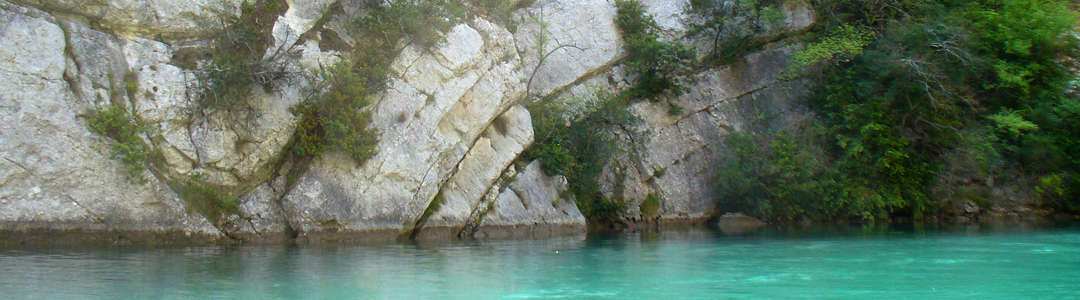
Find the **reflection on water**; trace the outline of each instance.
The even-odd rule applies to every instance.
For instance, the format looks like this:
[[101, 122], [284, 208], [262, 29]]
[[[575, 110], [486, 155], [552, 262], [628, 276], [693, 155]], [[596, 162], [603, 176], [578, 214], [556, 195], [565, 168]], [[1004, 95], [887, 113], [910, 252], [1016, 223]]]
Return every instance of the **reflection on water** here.
[[0, 250], [0, 299], [206, 299], [665, 299], [1057, 299], [1080, 298], [1080, 232], [1076, 227], [1063, 229], [955, 232], [910, 229], [874, 231], [767, 232], [752, 236], [726, 237], [707, 231], [625, 234], [556, 239], [471, 242], [436, 245], [412, 245], [313, 247], [272, 247], [266, 246], [84, 250], [68, 249]]

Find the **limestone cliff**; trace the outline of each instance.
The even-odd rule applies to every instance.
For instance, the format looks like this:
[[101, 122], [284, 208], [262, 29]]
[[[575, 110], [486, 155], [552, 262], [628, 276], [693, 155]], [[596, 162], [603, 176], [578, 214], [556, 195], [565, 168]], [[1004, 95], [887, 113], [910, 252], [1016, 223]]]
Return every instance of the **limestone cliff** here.
[[[266, 56], [280, 50], [289, 54], [275, 56], [293, 78], [271, 90], [252, 87], [253, 114], [242, 126], [198, 107], [200, 69], [177, 61], [182, 50], [207, 44], [207, 34], [221, 28], [221, 16], [238, 13], [239, 1], [136, 1], [0, 0], [0, 84], [5, 92], [0, 101], [0, 231], [7, 235], [38, 232], [46, 238], [55, 231], [122, 232], [179, 236], [199, 242], [230, 240], [274, 242], [293, 238], [305, 242], [541, 236], [584, 233], [586, 221], [566, 191], [566, 179], [544, 173], [537, 162], [521, 161], [520, 155], [534, 142], [532, 119], [524, 104], [540, 97], [573, 102], [598, 89], [617, 90], [629, 85], [620, 65], [623, 43], [614, 24], [615, 4], [607, 0], [538, 0], [514, 11], [515, 32], [482, 16], [470, 17], [445, 33], [445, 41], [431, 49], [407, 44], [392, 62], [389, 88], [379, 94], [371, 112], [379, 137], [376, 156], [361, 163], [339, 153], [329, 153], [299, 169], [284, 153], [299, 116], [291, 109], [318, 88], [319, 70], [339, 60], [338, 52], [309, 37], [336, 27], [324, 14], [331, 8], [357, 13], [346, 1], [294, 1], [272, 27], [273, 41]], [[648, 219], [673, 221], [705, 219], [713, 212], [711, 170], [718, 162], [721, 136], [747, 125], [763, 112], [779, 112], [783, 119], [800, 115], [791, 100], [803, 94], [805, 82], [780, 77], [792, 48], [779, 44], [748, 56], [743, 64], [704, 71], [689, 93], [672, 101], [686, 111], [672, 117], [665, 103], [641, 102], [631, 108], [641, 119], [644, 147], [636, 156], [611, 162], [603, 179], [608, 193], [632, 202], [626, 218], [640, 222], [638, 206], [648, 194], [661, 196], [660, 213]], [[144, 127], [139, 136], [155, 155], [141, 181], [124, 176], [121, 163], [112, 157], [109, 139], [88, 131], [86, 115], [112, 104], [125, 104]], [[206, 218], [178, 195], [177, 180], [194, 176], [221, 189], [239, 191], [237, 214]], [[643, 0], [670, 39], [685, 33], [684, 0]], [[813, 23], [812, 11], [804, 4], [786, 9], [788, 27], [796, 31]]]

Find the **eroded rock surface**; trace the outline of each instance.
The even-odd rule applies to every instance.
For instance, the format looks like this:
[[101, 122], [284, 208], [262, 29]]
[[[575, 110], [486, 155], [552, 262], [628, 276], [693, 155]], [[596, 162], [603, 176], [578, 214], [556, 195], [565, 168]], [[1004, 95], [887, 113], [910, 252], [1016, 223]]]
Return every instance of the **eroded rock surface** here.
[[[148, 173], [140, 175], [148, 179], [145, 183], [127, 179], [124, 165], [110, 157], [111, 141], [87, 131], [85, 115], [96, 104], [78, 100], [72, 85], [96, 97], [98, 88], [108, 93], [117, 86], [110, 82], [116, 78], [110, 71], [116, 68], [116, 62], [108, 60], [117, 56], [115, 39], [82, 31], [73, 33], [75, 58], [65, 57], [66, 38], [57, 21], [46, 13], [32, 9], [5, 5], [0, 9], [0, 77], [0, 89], [6, 91], [0, 97], [0, 171], [0, 230], [64, 229], [97, 230], [119, 230], [145, 232], [180, 232], [210, 240], [222, 238], [220, 232], [201, 215], [187, 213], [185, 203], [163, 184]], [[70, 78], [74, 85], [65, 80], [65, 72], [76, 75]], [[73, 65], [80, 66], [78, 70], [67, 69]], [[111, 98], [122, 102], [125, 97]]]
[[515, 35], [517, 50], [522, 53], [525, 65], [529, 66], [531, 81], [529, 85], [530, 96], [546, 94], [554, 90], [572, 84], [581, 77], [608, 70], [621, 56], [622, 41], [614, 22], [616, 10], [613, 2], [606, 0], [539, 0], [528, 9], [523, 9], [519, 14], [535, 21], [529, 22], [521, 26]]
[[104, 27], [116, 32], [133, 34], [148, 37], [159, 37], [172, 40], [190, 39], [205, 35], [215, 30], [220, 30], [223, 17], [239, 14], [240, 0], [194, 0], [182, 1], [158, 0], [12, 0], [12, 2], [53, 12], [70, 14], [100, 23]]
[[[615, 181], [621, 179], [623, 185], [622, 194], [613, 196], [631, 201], [629, 215], [640, 216], [638, 206], [651, 193], [662, 199], [660, 219], [684, 218], [707, 219], [715, 208], [713, 190], [716, 184], [716, 168], [723, 158], [723, 136], [734, 131], [748, 131], [754, 123], [766, 121], [773, 126], [794, 122], [807, 112], [793, 101], [806, 93], [807, 89], [805, 80], [784, 80], [782, 72], [791, 49], [781, 48], [747, 55], [745, 65], [701, 72], [699, 81], [684, 95], [668, 103], [641, 102], [632, 106], [631, 110], [642, 119], [642, 124], [635, 130], [647, 133], [640, 162], [622, 159], [607, 167], [604, 180], [609, 191], [614, 191]], [[669, 113], [671, 103], [682, 108], [684, 113], [674, 116]]]
[[[623, 42], [614, 24], [615, 6], [610, 0], [540, 0], [514, 13], [520, 27], [513, 33], [482, 18], [471, 19], [446, 33], [446, 42], [431, 50], [409, 44], [393, 62], [389, 87], [371, 108], [380, 139], [376, 156], [360, 164], [339, 153], [327, 153], [302, 172], [289, 173], [297, 162], [283, 159], [297, 119], [290, 109], [312, 92], [318, 68], [338, 62], [337, 52], [320, 49], [318, 39], [303, 39], [334, 0], [294, 2], [272, 28], [274, 41], [265, 54], [295, 75], [267, 90], [253, 86], [252, 111], [239, 117], [197, 108], [199, 71], [184, 69], [172, 62], [178, 40], [189, 46], [220, 25], [220, 16], [237, 13], [238, 1], [189, 1], [181, 3], [84, 0], [18, 0], [13, 4], [0, 0], [0, 87], [7, 91], [0, 99], [0, 230], [55, 229], [173, 232], [212, 239], [232, 238], [247, 241], [278, 241], [296, 236], [301, 242], [365, 240], [531, 237], [583, 233], [585, 221], [566, 188], [565, 178], [545, 176], [538, 162], [522, 163], [519, 156], [533, 141], [532, 117], [522, 104], [544, 95], [567, 103], [575, 117], [599, 102], [592, 94], [598, 89], [616, 93], [631, 83], [619, 65]], [[722, 137], [731, 131], [751, 129], [763, 114], [778, 124], [798, 118], [802, 111], [790, 101], [805, 93], [805, 82], [782, 80], [781, 72], [792, 49], [774, 45], [747, 57], [745, 63], [704, 72], [688, 93], [671, 101], [637, 103], [630, 108], [643, 121], [634, 134], [615, 132], [620, 140], [636, 139], [642, 143], [634, 159], [620, 159], [608, 166], [602, 180], [609, 195], [630, 201], [629, 216], [637, 216], [640, 202], [652, 193], [662, 199], [655, 213], [660, 220], [706, 218], [712, 211], [713, 167], [720, 163]], [[161, 156], [154, 171], [143, 174], [147, 182], [128, 181], [123, 164], [111, 157], [112, 140], [87, 131], [85, 114], [115, 103], [126, 105], [147, 126], [142, 140]], [[239, 213], [216, 220], [220, 229], [190, 209], [162, 182], [195, 177], [207, 184], [245, 193], [239, 197]], [[685, 1], [644, 0], [668, 40], [679, 38], [686, 30]], [[800, 30], [813, 24], [813, 10], [804, 4], [784, 4], [787, 29]], [[683, 108], [681, 115], [668, 114], [672, 104]]]
[[480, 220], [469, 220], [474, 211], [488, 209], [479, 205], [490, 188], [500, 177], [503, 170], [512, 163], [515, 158], [533, 142], [533, 131], [530, 114], [523, 106], [515, 105], [493, 121], [472, 146], [469, 151], [461, 160], [452, 176], [445, 184], [435, 201], [439, 201], [438, 209], [422, 224], [424, 233], [432, 230], [439, 232], [436, 236], [457, 235], [471, 222], [476, 222]]
[[534, 161], [525, 167], [503, 191], [497, 193], [497, 197], [472, 237], [480, 238], [547, 237], [551, 236], [586, 233], [586, 220], [577, 207], [567, 187], [566, 179], [561, 176], [549, 177], [542, 171], [539, 161]]
[[[407, 47], [391, 66], [399, 75], [391, 79], [390, 88], [374, 108], [374, 124], [380, 133], [377, 155], [359, 166], [344, 157], [329, 155], [312, 165], [283, 200], [287, 218], [302, 240], [350, 238], [343, 235], [360, 236], [370, 239], [393, 239], [411, 231], [437, 194], [442, 190], [467, 153], [481, 141], [480, 135], [497, 117], [507, 111], [524, 92], [524, 78], [511, 35], [504, 29], [482, 19], [476, 19], [469, 23], [456, 26], [447, 35], [447, 42], [427, 53], [415, 46]], [[523, 130], [510, 128], [508, 132]]]

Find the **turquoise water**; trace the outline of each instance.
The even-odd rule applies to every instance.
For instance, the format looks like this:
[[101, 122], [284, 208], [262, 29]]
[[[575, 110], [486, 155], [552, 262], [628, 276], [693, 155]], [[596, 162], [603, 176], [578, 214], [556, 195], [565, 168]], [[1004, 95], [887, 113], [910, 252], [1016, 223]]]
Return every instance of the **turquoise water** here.
[[65, 249], [0, 250], [0, 299], [526, 299], [1080, 299], [1080, 228], [1065, 229], [943, 233], [886, 232], [882, 234], [828, 234], [804, 235], [762, 234], [750, 237], [727, 237], [707, 231], [612, 235], [604, 237], [496, 241], [433, 245], [344, 246], [332, 247], [271, 247], [265, 246], [87, 250]]

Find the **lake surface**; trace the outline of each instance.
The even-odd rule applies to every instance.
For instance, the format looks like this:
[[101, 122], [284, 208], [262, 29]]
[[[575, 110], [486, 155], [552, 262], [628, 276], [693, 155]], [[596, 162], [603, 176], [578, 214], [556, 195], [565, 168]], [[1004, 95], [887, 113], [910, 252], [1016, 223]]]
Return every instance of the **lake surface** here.
[[490, 241], [433, 245], [407, 245], [311, 247], [262, 246], [91, 250], [67, 249], [0, 250], [0, 299], [491, 299], [1080, 299], [1080, 228], [1073, 226], [1067, 228], [952, 232], [899, 230], [888, 231], [796, 234], [762, 233], [753, 236], [731, 237], [708, 231], [674, 232], [531, 240]]

